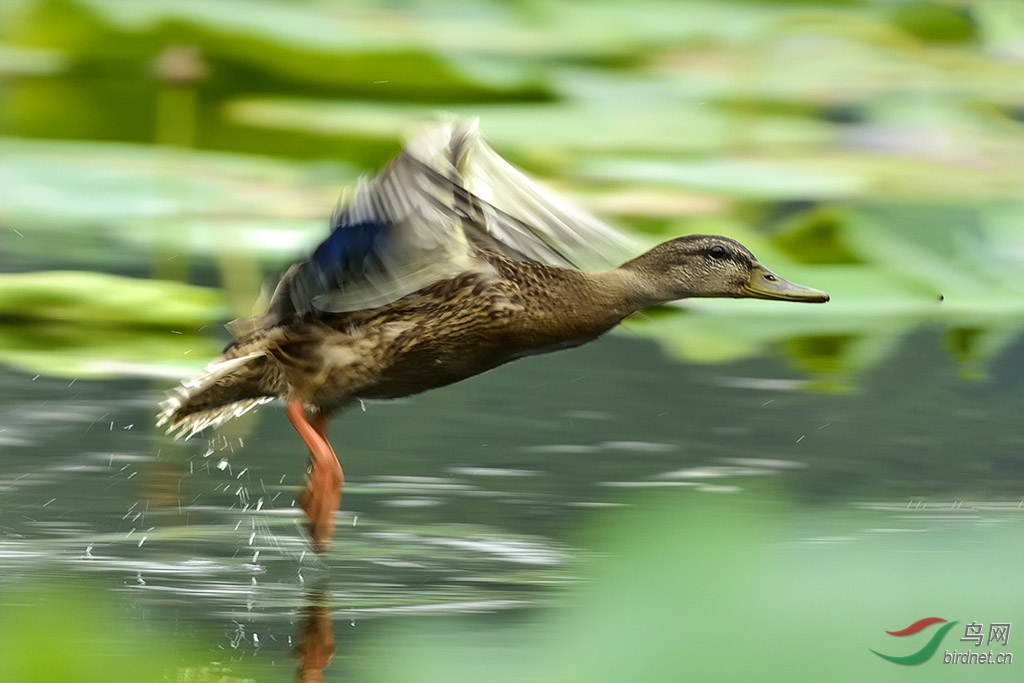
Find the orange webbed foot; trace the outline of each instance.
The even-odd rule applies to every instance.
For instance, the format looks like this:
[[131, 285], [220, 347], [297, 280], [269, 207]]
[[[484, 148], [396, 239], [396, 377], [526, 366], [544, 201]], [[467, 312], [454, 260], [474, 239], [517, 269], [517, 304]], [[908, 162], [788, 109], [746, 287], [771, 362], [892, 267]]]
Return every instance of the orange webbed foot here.
[[326, 437], [326, 417], [321, 414], [314, 415], [312, 419], [308, 419], [301, 401], [294, 399], [289, 401], [286, 410], [290, 421], [308, 448], [310, 455], [310, 470], [306, 483], [306, 489], [299, 495], [299, 504], [306, 514], [312, 547], [317, 553], [326, 551], [329, 546], [335, 523], [334, 513], [339, 507], [344, 479], [342, 467]]

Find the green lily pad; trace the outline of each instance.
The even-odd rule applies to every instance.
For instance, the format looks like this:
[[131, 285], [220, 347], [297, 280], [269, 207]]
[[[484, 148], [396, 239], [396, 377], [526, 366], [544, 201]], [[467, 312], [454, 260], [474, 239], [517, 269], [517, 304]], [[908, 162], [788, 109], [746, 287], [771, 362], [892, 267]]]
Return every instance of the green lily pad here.
[[327, 230], [329, 214], [338, 200], [340, 188], [352, 180], [356, 172], [343, 165], [304, 164], [245, 155], [197, 152], [140, 145], [57, 141], [34, 141], [0, 138], [0, 184], [7, 190], [0, 194], [0, 213], [8, 227], [0, 250], [13, 258], [64, 259], [71, 264], [104, 267], [180, 258], [185, 263], [190, 255], [217, 257], [227, 245], [236, 250], [244, 233], [245, 252], [279, 265], [306, 251]]
[[[784, 117], [750, 117], [700, 103], [676, 103], [671, 107], [600, 106], [586, 102], [482, 104], [471, 106], [449, 106], [444, 109], [463, 118], [480, 118], [489, 141], [504, 153], [533, 156], [543, 160], [564, 160], [569, 154], [615, 151], [642, 151], [653, 154], [710, 152], [728, 145], [739, 126], [747, 139], [774, 140], [787, 144], [810, 145], [828, 140], [829, 126], [823, 123]], [[387, 105], [371, 102], [339, 102], [278, 98], [244, 98], [228, 103], [223, 111], [230, 120], [247, 125], [315, 133], [320, 135], [396, 139], [409, 130], [411, 122], [433, 120], [439, 109], [431, 105], [395, 104]]]
[[144, 375], [181, 377], [203, 365], [219, 348], [208, 333], [202, 331], [225, 314], [223, 297], [218, 291], [175, 282], [128, 278], [92, 272], [49, 271], [0, 275], [0, 311], [5, 324], [1, 327], [0, 361], [30, 372], [69, 377]]
[[103, 324], [130, 327], [156, 327], [172, 329], [191, 329], [205, 325], [224, 311], [222, 297], [216, 290], [175, 282], [130, 278], [86, 271], [46, 271], [0, 275], [0, 309], [4, 318], [10, 321], [50, 320], [76, 324]]

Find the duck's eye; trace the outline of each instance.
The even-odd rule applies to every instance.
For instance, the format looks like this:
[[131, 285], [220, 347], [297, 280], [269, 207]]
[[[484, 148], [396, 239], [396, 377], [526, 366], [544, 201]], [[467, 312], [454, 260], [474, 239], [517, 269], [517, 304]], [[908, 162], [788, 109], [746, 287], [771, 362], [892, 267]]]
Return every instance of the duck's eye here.
[[723, 246], [719, 245], [715, 245], [710, 248], [708, 253], [713, 257], [719, 259], [724, 258], [727, 254], [726, 250]]

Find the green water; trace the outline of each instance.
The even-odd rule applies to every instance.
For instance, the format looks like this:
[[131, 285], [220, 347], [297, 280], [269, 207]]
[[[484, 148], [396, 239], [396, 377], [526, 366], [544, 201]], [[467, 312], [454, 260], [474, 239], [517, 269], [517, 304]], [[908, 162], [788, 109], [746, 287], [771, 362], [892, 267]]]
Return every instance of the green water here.
[[[308, 553], [293, 497], [303, 474], [304, 454], [279, 409], [267, 407], [230, 434], [181, 446], [152, 431], [151, 418], [159, 390], [150, 380], [69, 381], [4, 372], [3, 501], [0, 590], [19, 591], [26, 577], [76, 585], [84, 579], [129, 608], [117, 618], [205, 644], [193, 661], [220, 661], [287, 679], [306, 604], [326, 604], [340, 654], [331, 676], [407, 680], [419, 671], [425, 646], [440, 674], [454, 664], [438, 654], [454, 647], [453, 661], [486, 653], [497, 671], [544, 651], [577, 680], [594, 680], [583, 662], [621, 637], [643, 649], [613, 666], [673, 670], [694, 656], [705, 666], [724, 652], [716, 628], [775, 669], [823, 672], [847, 668], [881, 678], [890, 672], [864, 656], [867, 646], [900, 654], [908, 649], [884, 634], [926, 615], [1012, 623], [1022, 597], [1009, 567], [1021, 559], [1021, 468], [1013, 426], [1024, 404], [1010, 351], [1000, 380], [968, 381], [958, 378], [933, 332], [917, 335], [852, 394], [824, 395], [805, 391], [784, 364], [768, 358], [710, 367], [669, 360], [650, 342], [627, 333], [612, 336], [584, 349], [521, 362], [447, 389], [393, 404], [371, 404], [336, 419], [331, 432], [348, 476], [334, 547], [322, 558]], [[641, 634], [678, 631], [678, 643], [661, 651]], [[548, 652], [560, 638], [578, 639], [570, 652]], [[410, 654], [399, 664], [379, 651], [392, 646]], [[451, 638], [427, 646], [422, 638], [449, 629]], [[666, 613], [661, 601], [679, 602], [680, 615]], [[479, 675], [456, 665], [454, 677]], [[465, 629], [486, 641], [474, 648]], [[847, 621], [818, 631], [813, 623]], [[495, 655], [493, 637], [510, 651]], [[536, 643], [538, 629], [557, 630]]]
[[[842, 680], [1015, 680], [1024, 659], [1005, 665], [942, 664], [945, 651], [1014, 653], [1019, 635], [1011, 628], [1008, 643], [963, 641], [968, 624], [1021, 623], [1024, 502], [1024, 287], [1022, 6], [1012, 2], [595, 2], [331, 3], [9, 0], [0, 7], [0, 639], [0, 681], [258, 681], [308, 679], [367, 681]], [[173, 384], [200, 369], [228, 339], [221, 323], [250, 311], [264, 283], [318, 242], [341, 189], [397, 151], [402, 133], [439, 110], [477, 117], [492, 146], [535, 176], [647, 242], [699, 231], [735, 236], [781, 276], [831, 293], [824, 307], [757, 301], [695, 301], [647, 312], [592, 346], [518, 362], [457, 385], [399, 402], [368, 404], [333, 419], [330, 433], [347, 475], [334, 545], [324, 557], [310, 554], [294, 498], [304, 476], [305, 450], [274, 404], [189, 443], [174, 442], [152, 427], [157, 403]], [[872, 655], [911, 656], [941, 627], [902, 637], [887, 635], [929, 615], [956, 622], [925, 663], [907, 668]]]

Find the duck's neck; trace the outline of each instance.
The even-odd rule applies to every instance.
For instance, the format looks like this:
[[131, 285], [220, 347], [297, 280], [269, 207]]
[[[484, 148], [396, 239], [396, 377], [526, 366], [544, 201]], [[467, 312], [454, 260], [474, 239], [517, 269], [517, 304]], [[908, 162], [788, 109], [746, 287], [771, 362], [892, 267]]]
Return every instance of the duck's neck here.
[[627, 317], [659, 301], [649, 295], [633, 273], [620, 268], [596, 273], [589, 273], [567, 270], [556, 286], [546, 291], [544, 296], [552, 298], [550, 303], [534, 311], [540, 313], [544, 321], [534, 332], [541, 332], [536, 338], [549, 336], [556, 341], [558, 347], [565, 345], [571, 346], [586, 342], [608, 331]]
[[666, 302], [663, 296], [654, 290], [640, 272], [626, 264], [618, 268], [591, 274], [592, 283], [591, 292], [593, 297], [613, 314], [619, 316], [619, 320], [646, 308]]
[[598, 337], [617, 325], [625, 318], [650, 304], [652, 300], [644, 294], [633, 274], [619, 269], [595, 273], [568, 269], [559, 269], [515, 262], [515, 280], [522, 285], [521, 307], [513, 325], [500, 331], [500, 362], [581, 345]]
[[663, 301], [651, 292], [646, 279], [639, 276], [636, 270], [624, 267], [595, 273], [502, 259], [497, 262], [504, 276], [520, 288], [519, 311], [512, 328], [501, 331], [502, 348], [516, 357], [541, 353], [583, 344], [603, 334], [637, 311]]

